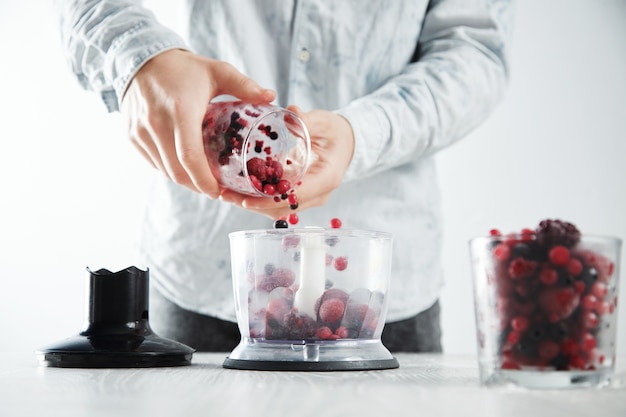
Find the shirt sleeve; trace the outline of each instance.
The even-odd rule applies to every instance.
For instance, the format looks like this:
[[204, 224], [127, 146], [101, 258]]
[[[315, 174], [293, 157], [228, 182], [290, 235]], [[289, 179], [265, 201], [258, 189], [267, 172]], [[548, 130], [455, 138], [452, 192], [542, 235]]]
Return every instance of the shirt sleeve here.
[[158, 23], [153, 13], [142, 7], [140, 1], [106, 0], [81, 1], [77, 0], [56, 0], [55, 5], [60, 24], [62, 45], [71, 68], [81, 86], [86, 89], [97, 92], [105, 103], [109, 111], [119, 110], [119, 104], [130, 81], [143, 64], [155, 55], [170, 49], [188, 49], [183, 39], [174, 32]]
[[430, 2], [414, 57], [402, 72], [368, 95], [354, 101], [345, 108], [336, 111], [351, 122], [355, 137], [355, 149], [352, 161], [344, 177], [344, 181], [368, 176], [406, 163], [438, 151], [463, 137], [485, 120], [501, 99], [508, 81], [507, 46], [511, 28], [512, 6], [507, 0], [440, 0]]

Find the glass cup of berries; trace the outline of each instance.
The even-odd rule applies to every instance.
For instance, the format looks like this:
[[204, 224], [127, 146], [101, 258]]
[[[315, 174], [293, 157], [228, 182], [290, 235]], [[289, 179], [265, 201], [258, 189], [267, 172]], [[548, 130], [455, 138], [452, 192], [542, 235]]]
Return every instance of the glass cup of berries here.
[[204, 149], [211, 171], [223, 187], [248, 195], [287, 199], [308, 169], [311, 151], [309, 134], [303, 121], [294, 113], [286, 109], [266, 104], [252, 104], [239, 101], [224, 101], [209, 103], [203, 120], [202, 129]]
[[536, 229], [523, 229], [520, 233], [503, 234], [493, 229], [489, 236], [473, 238], [469, 243], [473, 271], [479, 366], [481, 382], [486, 385], [512, 384], [528, 388], [559, 388], [606, 385], [614, 372], [617, 322], [617, 305], [621, 240], [615, 237], [582, 235], [575, 225], [564, 221], [548, 219], [540, 222]]

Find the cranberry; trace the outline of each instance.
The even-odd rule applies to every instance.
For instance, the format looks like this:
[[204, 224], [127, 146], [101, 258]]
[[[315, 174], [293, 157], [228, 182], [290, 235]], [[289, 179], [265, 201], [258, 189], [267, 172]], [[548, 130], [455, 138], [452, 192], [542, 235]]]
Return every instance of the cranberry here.
[[598, 299], [602, 299], [607, 295], [608, 291], [608, 287], [604, 283], [600, 282], [597, 282], [592, 285], [591, 289], [591, 293], [597, 297]]
[[583, 266], [580, 260], [575, 258], [571, 258], [566, 264], [566, 269], [572, 276], [576, 276], [580, 275], [583, 269]]
[[580, 299], [580, 295], [570, 287], [564, 288], [552, 288], [544, 290], [539, 296], [539, 305], [542, 309], [550, 318], [550, 320], [554, 322], [569, 317], [579, 305]]
[[267, 194], [268, 195], [272, 195], [276, 194], [276, 187], [272, 184], [268, 184], [270, 183], [263, 185], [263, 193]]
[[595, 337], [589, 333], [585, 333], [581, 339], [581, 341], [580, 346], [582, 350], [588, 352], [595, 348], [597, 343]]
[[592, 294], [588, 294], [584, 296], [583, 296], [581, 300], [581, 307], [585, 310], [593, 310], [596, 308], [597, 304], [597, 298]]
[[349, 333], [347, 328], [343, 327], [339, 327], [335, 332], [335, 334], [338, 338], [343, 339], [347, 338], [349, 337]]
[[493, 254], [496, 259], [500, 261], [507, 261], [511, 253], [511, 247], [505, 244], [498, 244], [498, 245], [494, 247]]
[[549, 252], [548, 256], [551, 263], [556, 266], [563, 266], [567, 264], [570, 259], [570, 252], [565, 246], [557, 245], [552, 248]]
[[290, 214], [289, 214], [287, 219], [290, 224], [295, 225], [298, 223], [299, 219], [298, 215], [296, 213], [292, 213]]
[[298, 200], [296, 194], [291, 193], [293, 194], [289, 194], [287, 199], [289, 203], [289, 204], [294, 205], [292, 204], [297, 204]]
[[519, 279], [528, 277], [533, 274], [537, 266], [537, 262], [527, 260], [521, 257], [516, 257], [518, 258], [513, 259], [509, 265], [509, 270], [508, 268], [509, 276], [513, 279]]
[[342, 224], [341, 220], [337, 218], [334, 218], [330, 220], [330, 224], [331, 228], [335, 228], [336, 229], [341, 228]]
[[599, 320], [598, 316], [594, 313], [590, 311], [589, 311], [585, 313], [584, 314], [582, 318], [584, 327], [588, 329], [592, 329], [596, 327], [598, 325], [599, 321]]
[[554, 285], [558, 280], [558, 274], [556, 270], [550, 267], [543, 267], [540, 272], [539, 274], [539, 278], [542, 283], [546, 285]]
[[277, 183], [276, 188], [278, 192], [282, 195], [287, 193], [291, 188], [291, 184], [288, 180], [282, 179]]
[[515, 316], [511, 321], [511, 326], [514, 330], [518, 332], [522, 332], [526, 330], [527, 329], [529, 325], [529, 319], [523, 316]]
[[546, 360], [550, 360], [556, 357], [559, 353], [560, 349], [558, 344], [552, 341], [544, 341], [539, 345], [539, 349], [538, 353], [541, 358]]
[[345, 270], [346, 269], [348, 265], [348, 261], [346, 257], [336, 257], [334, 261], [334, 266], [336, 270], [341, 271]]
[[330, 339], [333, 334], [332, 330], [327, 326], [321, 326], [323, 327], [319, 327], [316, 333], [316, 337], [320, 339]]

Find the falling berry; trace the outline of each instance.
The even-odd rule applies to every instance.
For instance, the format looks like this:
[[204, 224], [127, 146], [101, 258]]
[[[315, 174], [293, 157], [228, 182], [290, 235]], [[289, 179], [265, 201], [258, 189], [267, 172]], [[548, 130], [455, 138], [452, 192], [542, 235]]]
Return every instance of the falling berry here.
[[296, 213], [292, 213], [288, 215], [287, 219], [290, 224], [294, 225], [298, 223], [299, 219], [298, 215]]
[[331, 228], [335, 228], [336, 229], [341, 228], [342, 224], [341, 220], [337, 218], [333, 218], [330, 220], [330, 224]]
[[334, 266], [336, 270], [341, 271], [345, 270], [347, 268], [348, 262], [347, 258], [345, 257], [336, 257], [334, 261]]
[[279, 219], [275, 221], [274, 228], [287, 228], [289, 227], [287, 221], [283, 219]]

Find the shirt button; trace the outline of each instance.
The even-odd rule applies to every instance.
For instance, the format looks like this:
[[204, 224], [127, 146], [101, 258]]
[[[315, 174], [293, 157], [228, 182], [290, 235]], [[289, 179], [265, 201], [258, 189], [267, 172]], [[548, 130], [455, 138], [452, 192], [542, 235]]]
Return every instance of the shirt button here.
[[308, 62], [310, 58], [310, 54], [307, 49], [303, 48], [298, 53], [298, 59], [302, 62]]

